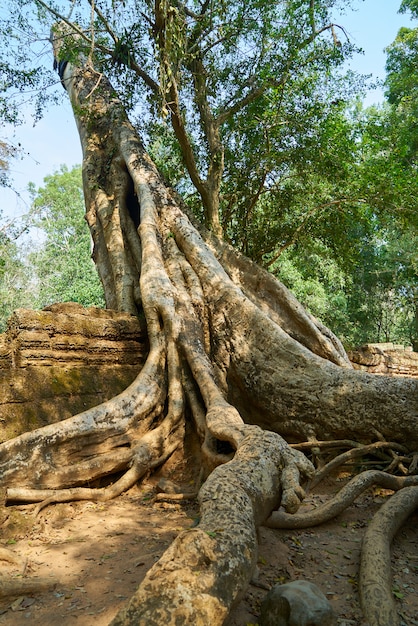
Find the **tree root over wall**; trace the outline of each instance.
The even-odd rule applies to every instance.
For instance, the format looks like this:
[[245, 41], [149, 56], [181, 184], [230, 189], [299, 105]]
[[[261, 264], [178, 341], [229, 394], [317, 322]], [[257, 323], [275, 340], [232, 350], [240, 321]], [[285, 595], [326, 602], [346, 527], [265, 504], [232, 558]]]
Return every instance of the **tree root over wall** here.
[[[406, 456], [418, 448], [418, 381], [380, 378], [354, 371], [338, 339], [309, 315], [281, 283], [195, 224], [157, 172], [107, 79], [95, 71], [90, 62], [65, 65], [63, 79], [73, 104], [83, 148], [83, 171], [87, 218], [94, 244], [93, 254], [104, 288], [107, 306], [144, 317], [151, 351], [137, 379], [119, 396], [76, 416], [23, 435], [0, 445], [0, 486], [7, 488], [6, 500], [40, 502], [38, 509], [50, 503], [78, 499], [106, 500], [122, 493], [184, 446], [186, 433], [193, 429], [200, 443], [199, 464], [207, 478], [199, 492], [201, 519], [197, 527], [181, 533], [148, 574], [126, 608], [113, 620], [113, 626], [194, 624], [216, 626], [223, 624], [232, 606], [241, 598], [252, 576], [257, 556], [256, 530], [280, 503], [289, 514], [296, 512], [304, 496], [303, 479], [314, 475], [314, 467], [304, 454], [285, 441], [299, 442], [352, 437], [369, 444], [379, 431], [384, 438], [404, 443]], [[111, 485], [98, 490], [86, 487], [89, 481], [114, 474], [121, 476]], [[139, 227], [131, 218], [132, 203], [139, 212]], [[61, 39], [58, 29], [54, 44], [58, 59]]]

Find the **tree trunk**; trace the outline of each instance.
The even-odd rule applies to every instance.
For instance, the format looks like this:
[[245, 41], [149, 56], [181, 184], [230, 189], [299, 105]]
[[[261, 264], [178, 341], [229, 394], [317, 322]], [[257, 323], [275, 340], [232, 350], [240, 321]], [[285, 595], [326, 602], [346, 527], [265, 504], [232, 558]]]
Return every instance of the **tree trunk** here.
[[[201, 462], [208, 477], [200, 492], [201, 520], [197, 528], [179, 535], [162, 559], [153, 567], [126, 609], [112, 624], [222, 624], [250, 580], [256, 561], [256, 530], [279, 502], [290, 512], [296, 510], [303, 496], [298, 474], [312, 474], [310, 461], [285, 442], [333, 438], [355, 438], [368, 443], [378, 435], [402, 442], [411, 450], [417, 448], [418, 380], [376, 377], [353, 370], [338, 339], [307, 313], [282, 284], [202, 228], [197, 229], [172, 191], [164, 184], [106, 78], [87, 63], [82, 68], [67, 64], [62, 78], [72, 102], [83, 148], [83, 174], [87, 219], [94, 242], [94, 256], [104, 288], [107, 306], [146, 317], [150, 349], [146, 364], [128, 389], [112, 400], [62, 422], [20, 436], [0, 445], [0, 477], [9, 499], [48, 502], [76, 499], [107, 500], [131, 486], [152, 468], [162, 465], [183, 442], [186, 430], [195, 429], [201, 444]], [[100, 490], [82, 486], [96, 477], [124, 471], [115, 483]], [[55, 53], [59, 59], [59, 39], [55, 38]]]

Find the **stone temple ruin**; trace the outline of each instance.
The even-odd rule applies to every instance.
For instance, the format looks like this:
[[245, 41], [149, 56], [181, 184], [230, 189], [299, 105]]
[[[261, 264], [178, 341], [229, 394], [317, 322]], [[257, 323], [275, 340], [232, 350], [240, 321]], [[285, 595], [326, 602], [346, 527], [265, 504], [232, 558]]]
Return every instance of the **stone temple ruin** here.
[[[20, 309], [14, 312], [8, 323], [7, 331], [0, 335], [0, 443], [29, 430], [64, 419], [98, 404], [118, 394], [132, 382], [143, 365], [148, 351], [146, 334], [139, 320], [133, 315], [95, 308], [86, 309], [75, 303], [64, 303], [50, 306], [41, 311]], [[418, 377], [418, 354], [407, 348], [389, 343], [366, 345], [348, 354], [355, 368], [375, 374]]]
[[391, 343], [371, 343], [349, 352], [349, 357], [355, 369], [366, 371], [370, 373], [391, 376], [399, 376], [418, 377], [418, 352], [413, 352], [412, 347], [408, 346], [398, 345]]
[[9, 320], [6, 332], [0, 336], [0, 443], [29, 430], [70, 417], [117, 395], [133, 381], [143, 365], [148, 349], [146, 336], [137, 317], [128, 314], [94, 308], [86, 309], [75, 303], [51, 305], [42, 311], [20, 309], [15, 311]]

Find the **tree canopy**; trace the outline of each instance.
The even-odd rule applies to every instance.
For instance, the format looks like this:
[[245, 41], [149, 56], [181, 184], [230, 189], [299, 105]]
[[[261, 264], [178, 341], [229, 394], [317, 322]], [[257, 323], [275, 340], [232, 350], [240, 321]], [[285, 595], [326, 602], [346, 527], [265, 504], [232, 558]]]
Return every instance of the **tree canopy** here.
[[[2, 33], [17, 44], [7, 52], [7, 69], [4, 73], [4, 89], [16, 86], [25, 92], [28, 80], [32, 86], [53, 80], [42, 65], [23, 55], [21, 39], [33, 40], [36, 20], [40, 20], [46, 31], [58, 17], [70, 20], [79, 36], [79, 49], [64, 50], [63, 55], [71, 59], [80, 52], [94, 56], [96, 66], [106, 70], [129, 110], [143, 109], [145, 94], [152, 114], [167, 125], [178, 142], [182, 160], [199, 198], [207, 224], [218, 232], [232, 230], [239, 206], [255, 204], [263, 188], [264, 194], [291, 171], [289, 157], [300, 163], [308, 145], [316, 141], [310, 132], [329, 115], [334, 102], [347, 96], [347, 83], [338, 79], [335, 70], [353, 49], [342, 27], [333, 22], [331, 10], [348, 3], [323, 1], [307, 2], [299, 0], [268, 2], [262, 1], [230, 3], [197, 2], [149, 3], [136, 0], [124, 5], [112, 2], [97, 4], [93, 2], [58, 3], [50, 6], [42, 0], [33, 2], [10, 4], [9, 17], [2, 22]], [[238, 203], [237, 190], [243, 180], [253, 181], [246, 198]], [[241, 157], [237, 159], [238, 146]]]
[[45, 186], [36, 191], [31, 185], [33, 199], [31, 210], [31, 220], [33, 227], [40, 229], [44, 239], [36, 250], [29, 255], [28, 262], [34, 270], [38, 287], [35, 306], [41, 308], [52, 303], [72, 301], [87, 306], [103, 306], [104, 302], [102, 289], [91, 256], [91, 241], [84, 217], [84, 203], [80, 166], [69, 171], [63, 166], [60, 171], [45, 178], [44, 182]]
[[[396, 297], [380, 291], [375, 280], [356, 268], [375, 267], [364, 262], [365, 254], [379, 261], [385, 240], [393, 249], [416, 229], [415, 125], [414, 29], [403, 29], [388, 50], [387, 105], [364, 110], [352, 100], [364, 86], [361, 78], [344, 72], [343, 62], [355, 51], [339, 21], [336, 25], [333, 13], [347, 8], [347, 2], [275, 2], [234, 3], [233, 8], [223, 3], [161, 3], [157, 6], [143, 2], [115, 3], [62, 2], [49, 7], [43, 2], [11, 3], [1, 22], [2, 32], [12, 43], [3, 57], [3, 102], [10, 116], [19, 89], [25, 97], [30, 79], [32, 88], [42, 87], [42, 98], [35, 102], [35, 116], [63, 91], [44, 56], [50, 27], [59, 15], [73, 24], [79, 39], [62, 53], [74, 59], [80, 53], [94, 58], [95, 65], [111, 78], [126, 108], [136, 115], [154, 161], [199, 218], [203, 219], [238, 249], [275, 273], [290, 286], [309, 309], [336, 330], [348, 346], [384, 337], [405, 342], [414, 341], [414, 257], [399, 251], [410, 272], [382, 269], [389, 292], [396, 293], [389, 277], [410, 276], [407, 302], [404, 293]], [[395, 321], [382, 335], [378, 302], [392, 301], [397, 300], [393, 308], [405, 321]], [[401, 10], [414, 12], [414, 3], [402, 2]]]
[[[93, 255], [103, 287], [107, 308], [139, 317], [147, 339], [146, 361], [130, 386], [114, 398], [58, 423], [52, 422], [0, 444], [0, 478], [7, 502], [39, 502], [35, 512], [52, 503], [85, 499], [106, 502], [132, 487], [154, 468], [166, 472], [176, 457], [182, 484], [191, 477], [198, 493], [200, 512], [198, 525], [179, 534], [111, 624], [115, 625], [188, 623], [221, 626], [249, 583], [257, 561], [257, 527], [266, 523], [274, 527], [289, 523], [304, 497], [303, 478], [325, 476], [299, 449], [311, 450], [311, 460], [328, 443], [354, 448], [326, 468], [383, 447], [392, 451], [390, 470], [411, 476], [374, 472], [355, 477], [335, 499], [344, 507], [355, 494], [377, 482], [390, 489], [411, 489], [390, 508], [390, 527], [361, 575], [365, 619], [383, 614], [387, 626], [399, 622], [389, 580], [373, 582], [377, 570], [390, 570], [379, 553], [418, 501], [416, 463], [418, 400], [416, 379], [381, 377], [354, 370], [341, 343], [334, 333], [302, 306], [277, 278], [229, 244], [241, 242], [272, 267], [298, 246], [331, 283], [344, 285], [334, 263], [323, 264], [341, 237], [346, 251], [340, 267], [351, 265], [350, 240], [361, 239], [373, 274], [373, 258], [397, 257], [381, 236], [399, 230], [401, 210], [385, 214], [384, 204], [395, 197], [391, 188], [381, 199], [379, 185], [367, 185], [368, 175], [382, 165], [371, 145], [386, 151], [392, 166], [410, 177], [411, 170], [374, 130], [387, 119], [378, 115], [373, 125], [357, 111], [350, 116], [337, 99], [328, 100], [339, 82], [331, 70], [341, 62], [347, 45], [329, 13], [338, 3], [326, 0], [237, 3], [128, 3], [120, 13], [113, 4], [72, 3], [66, 16], [41, 0], [34, 0], [41, 18], [57, 20], [51, 34], [55, 66], [73, 107], [83, 150], [83, 186], [87, 221], [93, 241]], [[144, 86], [162, 125], [169, 120], [168, 145], [174, 136], [179, 144], [168, 172], [180, 155], [191, 182], [182, 182], [203, 225], [166, 181], [147, 152], [137, 128], [130, 122], [125, 106], [133, 111]], [[246, 241], [241, 219], [267, 221], [278, 198], [291, 197], [272, 227], [289, 215], [291, 240], [271, 241], [265, 248]], [[250, 190], [239, 213], [241, 184], [234, 189], [232, 179], [238, 175]], [[360, 120], [370, 133], [358, 136], [352, 120]], [[44, 206], [55, 193], [55, 182], [49, 193], [41, 193]], [[153, 147], [161, 156], [167, 149], [164, 139]], [[312, 203], [303, 198], [304, 181], [309, 194], [317, 196]], [[154, 116], [145, 116], [143, 127], [158, 123]], [[304, 523], [304, 515], [295, 515], [295, 524]], [[311, 231], [306, 246], [300, 235]], [[333, 502], [327, 514], [336, 515]], [[373, 547], [375, 534], [365, 542]]]

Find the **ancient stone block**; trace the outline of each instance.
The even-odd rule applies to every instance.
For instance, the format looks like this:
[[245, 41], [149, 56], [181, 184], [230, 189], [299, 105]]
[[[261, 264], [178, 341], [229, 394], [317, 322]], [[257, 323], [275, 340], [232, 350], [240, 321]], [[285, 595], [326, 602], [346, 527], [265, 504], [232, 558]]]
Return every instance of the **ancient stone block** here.
[[134, 316], [118, 312], [93, 308], [86, 309], [74, 302], [50, 306], [44, 311], [16, 310], [10, 319], [6, 333], [0, 335], [0, 442], [32, 429], [70, 417], [117, 395], [132, 382], [142, 367], [148, 351], [147, 338], [138, 319]]

